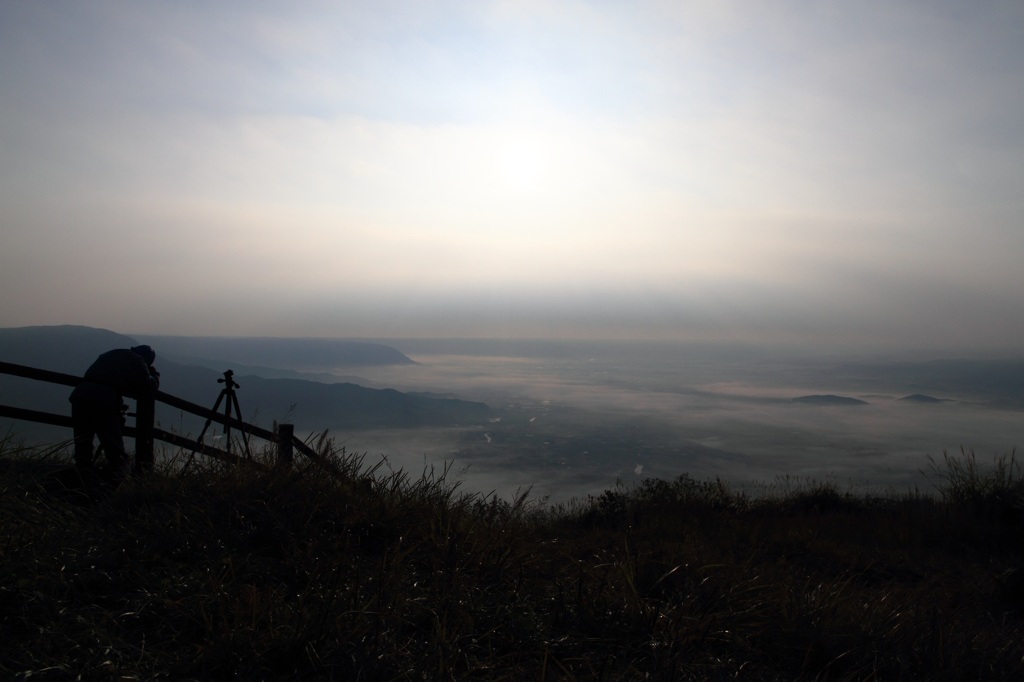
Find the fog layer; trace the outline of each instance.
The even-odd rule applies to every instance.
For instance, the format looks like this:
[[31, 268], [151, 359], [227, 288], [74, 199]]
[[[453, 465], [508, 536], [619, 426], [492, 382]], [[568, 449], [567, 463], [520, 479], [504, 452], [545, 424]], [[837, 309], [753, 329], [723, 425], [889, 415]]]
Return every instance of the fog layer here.
[[[740, 488], [773, 485], [782, 477], [828, 480], [860, 490], [886, 491], [929, 486], [930, 458], [941, 461], [944, 451], [975, 450], [983, 462], [1012, 449], [1024, 436], [1019, 403], [987, 381], [981, 364], [974, 370], [975, 381], [962, 374], [961, 391], [950, 391], [941, 365], [918, 363], [864, 363], [842, 358], [816, 358], [720, 348], [647, 344], [594, 344], [583, 347], [568, 343], [464, 342], [457, 353], [438, 352], [446, 343], [395, 341], [390, 342], [418, 362], [413, 366], [368, 368], [360, 372], [370, 385], [388, 385], [404, 390], [428, 391], [488, 402], [497, 416], [485, 427], [387, 432], [345, 432], [338, 435], [350, 450], [366, 453], [371, 461], [385, 454], [392, 466], [414, 470], [454, 461], [453, 470], [468, 489], [507, 495], [524, 486], [556, 501], [597, 493], [622, 481], [626, 486], [648, 477], [671, 478], [685, 472], [700, 478], [719, 477]], [[865, 405], [821, 405], [797, 403], [793, 398], [820, 395], [858, 398]], [[938, 388], [937, 403], [902, 399]], [[1003, 363], [1004, 371], [1020, 371], [1020, 363]]]

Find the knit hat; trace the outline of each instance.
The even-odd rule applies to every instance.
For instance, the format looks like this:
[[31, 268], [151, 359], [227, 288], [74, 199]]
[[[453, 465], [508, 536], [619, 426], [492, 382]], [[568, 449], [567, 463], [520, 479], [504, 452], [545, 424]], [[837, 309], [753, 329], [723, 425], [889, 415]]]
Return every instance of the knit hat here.
[[151, 365], [155, 361], [156, 355], [155, 351], [148, 345], [139, 345], [131, 348], [130, 350], [141, 357], [145, 361], [147, 365]]

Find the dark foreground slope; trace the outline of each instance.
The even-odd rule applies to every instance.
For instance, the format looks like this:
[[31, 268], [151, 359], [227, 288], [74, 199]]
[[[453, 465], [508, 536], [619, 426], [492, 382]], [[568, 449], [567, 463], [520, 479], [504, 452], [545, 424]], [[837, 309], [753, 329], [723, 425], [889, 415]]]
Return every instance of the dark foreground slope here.
[[763, 502], [746, 501], [718, 483], [649, 481], [634, 491], [612, 491], [568, 507], [544, 510], [523, 498], [507, 501], [459, 494], [440, 471], [417, 479], [379, 467], [367, 472], [360, 460], [332, 451], [345, 475], [335, 480], [316, 470], [281, 472], [191, 470], [132, 482], [113, 492], [68, 490], [69, 480], [9, 460], [0, 470], [0, 676], [9, 679], [79, 679], [596, 680], [965, 680], [1017, 680], [1024, 672], [1024, 583], [1019, 578], [1022, 527], [1014, 503], [963, 493], [963, 468], [945, 481], [948, 499], [861, 500], [822, 485]]

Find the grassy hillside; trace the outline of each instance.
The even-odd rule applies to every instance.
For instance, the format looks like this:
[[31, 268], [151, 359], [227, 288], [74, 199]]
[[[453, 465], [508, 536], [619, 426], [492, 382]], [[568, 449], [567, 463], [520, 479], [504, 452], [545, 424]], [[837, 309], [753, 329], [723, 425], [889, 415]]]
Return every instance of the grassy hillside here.
[[654, 481], [552, 509], [524, 495], [512, 501], [461, 493], [442, 470], [417, 476], [373, 466], [325, 441], [320, 444], [346, 474], [337, 480], [309, 467], [289, 471], [207, 468], [160, 472], [111, 490], [99, 481], [84, 487], [40, 453], [5, 446], [0, 474], [0, 676], [6, 679], [82, 679], [593, 680], [868, 680], [1020, 679], [1024, 671], [1024, 592], [1020, 470], [1011, 456], [983, 471], [969, 454], [935, 465], [936, 496], [910, 493], [886, 499], [854, 498], [825, 483], [778, 487], [766, 499], [746, 499], [718, 481]]

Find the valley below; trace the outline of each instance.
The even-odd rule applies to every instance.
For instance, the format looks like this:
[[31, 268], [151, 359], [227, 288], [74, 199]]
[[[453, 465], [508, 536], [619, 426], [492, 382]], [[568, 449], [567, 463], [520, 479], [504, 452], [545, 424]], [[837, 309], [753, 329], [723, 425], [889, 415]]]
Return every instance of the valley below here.
[[[416, 361], [414, 366], [361, 368], [364, 382], [488, 403], [493, 413], [486, 424], [462, 428], [335, 432], [349, 450], [365, 453], [368, 461], [386, 456], [390, 465], [414, 471], [447, 463], [468, 489], [510, 495], [524, 488], [556, 502], [595, 494], [619, 484], [629, 487], [649, 477], [669, 479], [685, 472], [696, 478], [720, 478], [751, 493], [811, 480], [828, 480], [857, 492], [882, 493], [930, 488], [931, 460], [942, 462], [943, 452], [975, 451], [982, 463], [1011, 452], [1024, 436], [1020, 407], [982, 381], [963, 381], [960, 393], [949, 393], [943, 374], [887, 382], [885, 372], [857, 374], [845, 360], [816, 360], [746, 349], [729, 352], [656, 345], [609, 344], [580, 348], [568, 343], [525, 344], [510, 348], [507, 343], [479, 342], [458, 354], [440, 353], [425, 342], [388, 340]], [[801, 396], [831, 395], [839, 400], [800, 401]], [[923, 401], [924, 389], [942, 392]]]

